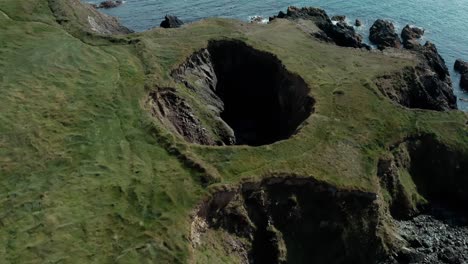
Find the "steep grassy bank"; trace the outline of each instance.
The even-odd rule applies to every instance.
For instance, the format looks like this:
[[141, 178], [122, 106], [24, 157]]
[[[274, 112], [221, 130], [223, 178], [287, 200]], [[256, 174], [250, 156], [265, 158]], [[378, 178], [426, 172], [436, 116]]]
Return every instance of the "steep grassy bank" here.
[[[458, 153], [468, 153], [467, 115], [459, 111], [439, 112], [407, 109], [392, 102], [381, 93], [374, 83], [375, 78], [415, 64], [412, 54], [386, 54], [336, 46], [316, 41], [294, 23], [280, 19], [269, 25], [253, 25], [231, 20], [209, 19], [174, 30], [155, 29], [144, 33], [118, 36], [99, 35], [90, 28], [88, 16], [97, 15], [73, 1], [19, 0], [0, 0], [0, 234], [0, 256], [8, 263], [34, 263], [55, 262], [78, 263], [141, 263], [148, 262], [169, 263], [204, 262], [208, 257], [219, 256], [222, 262], [237, 262], [235, 256], [228, 255], [223, 243], [193, 248], [190, 233], [193, 215], [198, 205], [209, 196], [207, 184], [235, 186], [244, 181], [256, 181], [279, 173], [313, 178], [343, 191], [365, 191], [384, 197], [377, 173], [378, 160], [392, 152], [391, 147], [407, 138], [429, 133]], [[310, 95], [315, 101], [315, 111], [302, 125], [300, 132], [289, 139], [259, 147], [237, 146], [205, 146], [188, 143], [152, 115], [148, 99], [150, 94], [162, 88], [170, 88], [193, 109], [193, 113], [205, 127], [214, 126], [211, 109], [202, 103], [199, 96], [171, 76], [192, 54], [208, 47], [209, 40], [239, 40], [259, 51], [274, 54], [288, 71], [301, 77], [310, 88]], [[418, 190], [409, 188], [410, 195], [419, 195]], [[215, 241], [221, 237], [211, 233]]]

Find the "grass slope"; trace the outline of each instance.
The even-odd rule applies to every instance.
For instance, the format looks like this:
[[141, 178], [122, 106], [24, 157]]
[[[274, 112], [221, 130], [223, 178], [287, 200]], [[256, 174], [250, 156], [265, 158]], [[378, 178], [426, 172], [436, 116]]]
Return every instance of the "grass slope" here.
[[[270, 25], [252, 25], [230, 20], [210, 19], [176, 30], [157, 29], [116, 40], [77, 32], [78, 23], [63, 27], [57, 24], [46, 0], [0, 0], [0, 259], [7, 263], [181, 263], [216, 257], [223, 262], [231, 261], [217, 245], [191, 255], [189, 247], [190, 212], [207, 192], [200, 182], [199, 175], [207, 173], [222, 183], [236, 183], [245, 178], [259, 178], [279, 171], [313, 177], [347, 188], [379, 191], [375, 175], [377, 159], [391, 144], [408, 136], [423, 133], [432, 133], [451, 146], [467, 151], [468, 140], [465, 114], [455, 111], [446, 113], [408, 110], [393, 104], [379, 93], [372, 81], [375, 77], [413, 63], [413, 60], [328, 45], [314, 41], [290, 22], [278, 21]], [[184, 61], [187, 56], [206, 45], [209, 39], [238, 38], [259, 49], [275, 53], [288, 69], [301, 75], [311, 86], [313, 95], [317, 101], [316, 110], [300, 134], [289, 140], [262, 147], [211, 147], [191, 145], [170, 134], [148, 115], [144, 103], [148, 91], [158, 86], [174, 86], [196, 103], [196, 99], [169, 77], [169, 71]], [[133, 39], [135, 44], [123, 44]], [[200, 114], [205, 110], [198, 106]]]

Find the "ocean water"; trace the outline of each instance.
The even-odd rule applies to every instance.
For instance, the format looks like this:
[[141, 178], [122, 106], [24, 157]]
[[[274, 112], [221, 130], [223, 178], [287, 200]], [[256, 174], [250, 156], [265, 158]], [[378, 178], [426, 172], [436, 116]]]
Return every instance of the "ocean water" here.
[[[445, 60], [451, 72], [455, 94], [460, 99], [468, 100], [468, 92], [462, 91], [459, 86], [459, 75], [453, 71], [453, 64], [458, 57], [468, 61], [468, 28], [465, 19], [468, 15], [468, 0], [392, 0], [384, 1], [360, 0], [242, 0], [127, 0], [123, 5], [117, 8], [101, 11], [119, 18], [122, 24], [136, 31], [142, 31], [158, 26], [166, 14], [175, 15], [185, 22], [192, 22], [209, 17], [217, 17], [234, 18], [242, 20], [248, 20], [253, 16], [262, 16], [267, 18], [292, 5], [300, 7], [307, 6], [313, 6], [325, 9], [329, 15], [346, 15], [351, 24], [356, 18], [361, 19], [365, 24], [357, 30], [367, 38], [369, 28], [376, 19], [383, 18], [393, 21], [399, 32], [407, 24], [418, 26], [424, 28], [426, 32], [423, 40], [429, 40], [437, 45], [439, 51]], [[460, 109], [468, 112], [468, 103], [459, 99], [458, 103]], [[95, 0], [89, 0], [85, 2], [95, 3], [100, 2]]]

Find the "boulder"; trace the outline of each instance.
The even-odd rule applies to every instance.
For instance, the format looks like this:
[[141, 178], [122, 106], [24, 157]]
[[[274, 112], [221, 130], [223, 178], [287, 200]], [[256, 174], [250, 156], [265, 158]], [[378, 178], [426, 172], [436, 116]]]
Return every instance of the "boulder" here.
[[356, 19], [355, 22], [355, 26], [358, 27], [362, 26], [363, 24], [361, 20], [360, 19]]
[[404, 47], [408, 49], [413, 49], [417, 46], [420, 45], [418, 41], [424, 34], [425, 33], [424, 29], [419, 28], [415, 27], [411, 27], [410, 25], [406, 25], [402, 31], [401, 36], [403, 43]]
[[378, 19], [374, 23], [370, 29], [370, 34], [369, 38], [373, 43], [377, 45], [379, 49], [392, 48], [401, 48], [401, 42], [398, 35], [395, 30], [395, 28], [392, 22], [386, 20]]
[[454, 68], [457, 72], [462, 73], [460, 74], [468, 73], [468, 62], [466, 62], [460, 59], [457, 59], [455, 63]]
[[98, 8], [106, 8], [104, 9], [114, 8], [120, 6], [123, 2], [119, 0], [117, 1], [116, 1], [106, 0], [108, 1], [104, 1], [99, 4]]
[[468, 62], [466, 62], [460, 59], [457, 59], [454, 66], [454, 69], [461, 74], [460, 83], [460, 87], [463, 89], [468, 91]]
[[345, 22], [346, 18], [346, 16], [342, 15], [336, 15], [331, 18], [332, 21]]
[[184, 23], [179, 19], [175, 16], [170, 16], [166, 15], [164, 20], [161, 22], [160, 27], [165, 28], [177, 28], [181, 27]]
[[464, 73], [466, 74], [462, 74], [460, 82], [460, 87], [465, 90], [468, 91], [468, 73]]

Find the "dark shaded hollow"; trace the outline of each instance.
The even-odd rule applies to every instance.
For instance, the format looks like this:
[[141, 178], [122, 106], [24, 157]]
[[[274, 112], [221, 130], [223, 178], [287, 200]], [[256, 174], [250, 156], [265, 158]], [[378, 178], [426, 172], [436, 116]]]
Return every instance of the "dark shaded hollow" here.
[[[390, 212], [395, 219], [400, 220], [404, 220], [411, 219], [417, 213], [424, 213], [431, 214], [436, 209], [443, 209], [461, 213], [467, 215], [468, 209], [468, 163], [467, 154], [462, 151], [456, 149], [452, 146], [448, 146], [441, 142], [433, 135], [424, 135], [414, 138], [410, 138], [392, 148], [393, 158], [390, 160], [380, 160], [378, 174], [381, 179], [381, 181], [392, 197], [392, 201], [390, 205]], [[409, 197], [405, 191], [398, 172], [401, 169], [406, 170], [414, 183], [418, 193], [428, 202], [421, 204], [412, 204], [415, 202], [414, 197]]]
[[221, 118], [234, 130], [237, 145], [248, 145], [257, 146], [269, 144], [291, 137], [302, 123], [308, 118], [313, 110], [313, 99], [308, 96], [310, 89], [301, 77], [287, 71], [279, 59], [270, 53], [260, 51], [253, 48], [240, 41], [211, 41], [208, 46], [217, 79], [216, 93], [224, 103], [224, 110], [221, 114]]
[[252, 243], [248, 249], [248, 259], [245, 263], [375, 263], [382, 253], [382, 246], [377, 235], [379, 220], [375, 194], [356, 191], [344, 191], [311, 179], [292, 178], [288, 177], [284, 178], [280, 177], [269, 178], [259, 183], [245, 183], [237, 190], [222, 191], [217, 193], [199, 209], [199, 216], [205, 218], [212, 229], [223, 229], [236, 237], [247, 239]]

